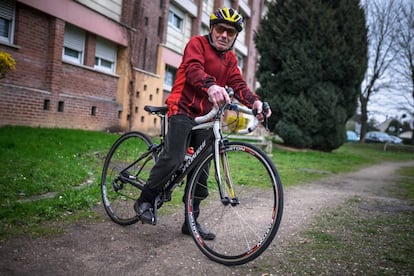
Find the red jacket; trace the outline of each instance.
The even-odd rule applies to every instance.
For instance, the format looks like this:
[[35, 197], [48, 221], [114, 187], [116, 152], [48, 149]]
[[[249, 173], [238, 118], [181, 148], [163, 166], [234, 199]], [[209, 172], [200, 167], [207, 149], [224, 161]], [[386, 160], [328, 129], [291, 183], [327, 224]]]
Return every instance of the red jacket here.
[[235, 97], [246, 106], [251, 107], [254, 101], [258, 100], [258, 96], [251, 91], [243, 79], [239, 69], [236, 56], [233, 51], [219, 52], [211, 46], [208, 40], [208, 36], [197, 36], [190, 39], [185, 49], [182, 62], [178, 69], [172, 91], [166, 101], [168, 108], [168, 116], [179, 114], [187, 115], [192, 118], [208, 113], [212, 109], [212, 104], [208, 99], [207, 89], [214, 84], [222, 86], [228, 86], [233, 88], [235, 92]]

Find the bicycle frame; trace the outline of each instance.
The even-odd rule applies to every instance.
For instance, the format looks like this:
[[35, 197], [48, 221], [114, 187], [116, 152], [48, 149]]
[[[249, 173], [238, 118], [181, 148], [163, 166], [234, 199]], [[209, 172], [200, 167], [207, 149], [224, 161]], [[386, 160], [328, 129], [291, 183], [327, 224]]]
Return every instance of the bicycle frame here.
[[[184, 179], [188, 174], [200, 161], [204, 160], [211, 151], [211, 147], [208, 146], [213, 145], [214, 159], [214, 163], [216, 175], [215, 176], [217, 180], [222, 202], [226, 204], [230, 203], [233, 204], [237, 204], [237, 199], [232, 188], [231, 182], [231, 178], [227, 169], [227, 160], [225, 156], [220, 159], [220, 147], [224, 145], [226, 140], [222, 138], [222, 122], [221, 118], [225, 107], [223, 107], [216, 115], [213, 121], [204, 123], [194, 126], [192, 130], [208, 129], [212, 129], [211, 135], [205, 139], [195, 151], [193, 155], [182, 164], [173, 174], [164, 186], [164, 191], [162, 197], [158, 196], [155, 201], [154, 206], [158, 206], [160, 203], [171, 200], [171, 196], [172, 192], [177, 186], [181, 184]], [[231, 200], [224, 197], [220, 172], [220, 163], [223, 163], [224, 170], [227, 184], [232, 196]]]
[[[171, 194], [176, 187], [182, 184], [184, 179], [188, 174], [192, 170], [212, 152], [214, 155], [214, 161], [215, 177], [218, 184], [218, 188], [222, 203], [235, 205], [239, 204], [233, 188], [232, 181], [228, 168], [227, 157], [225, 153], [220, 154], [220, 148], [224, 147], [228, 139], [223, 139], [222, 130], [222, 118], [226, 109], [235, 110], [240, 110], [245, 113], [249, 113], [244, 109], [235, 105], [224, 105], [219, 109], [213, 110], [208, 114], [203, 117], [199, 117], [199, 123], [192, 128], [193, 131], [207, 129], [211, 129], [210, 135], [205, 139], [195, 151], [193, 155], [184, 162], [171, 176], [164, 186], [163, 191], [156, 197], [154, 207], [154, 216], [156, 217], [157, 210], [163, 203], [171, 200]], [[145, 159], [144, 164], [150, 160], [152, 153], [158, 155], [164, 146], [166, 123], [165, 113], [154, 111], [151, 112], [161, 118], [161, 125], [160, 144], [152, 144], [145, 153], [123, 170], [120, 173], [117, 180], [121, 180], [121, 183], [126, 182], [142, 190], [145, 184], [136, 177], [141, 172], [142, 168], [137, 172], [136, 176], [133, 176], [127, 171], [141, 161]], [[225, 182], [231, 198], [225, 197], [224, 192], [220, 167], [222, 164]], [[115, 180], [112, 185], [116, 191], [123, 188]], [[252, 131], [249, 128], [244, 133]]]

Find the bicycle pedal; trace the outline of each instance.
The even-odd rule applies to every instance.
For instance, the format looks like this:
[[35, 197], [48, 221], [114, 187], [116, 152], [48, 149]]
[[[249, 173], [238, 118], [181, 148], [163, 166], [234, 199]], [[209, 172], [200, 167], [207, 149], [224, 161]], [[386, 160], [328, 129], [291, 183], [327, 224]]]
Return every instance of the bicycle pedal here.
[[140, 218], [142, 224], [147, 224], [156, 225], [156, 220], [154, 217], [150, 220]]

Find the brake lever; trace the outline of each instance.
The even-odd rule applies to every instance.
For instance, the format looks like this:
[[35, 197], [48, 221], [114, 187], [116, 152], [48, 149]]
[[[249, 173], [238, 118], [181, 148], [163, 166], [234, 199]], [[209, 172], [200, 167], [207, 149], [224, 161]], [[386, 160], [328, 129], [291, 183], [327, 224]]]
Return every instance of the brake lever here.
[[262, 123], [265, 128], [266, 131], [269, 131], [268, 122], [268, 118], [266, 116], [267, 112], [270, 110], [270, 106], [268, 102], [263, 102], [263, 109], [262, 107], [263, 111], [262, 112], [264, 116], [264, 120], [263, 123]]
[[[262, 123], [261, 123], [265, 128], [266, 131], [269, 131], [268, 122], [268, 118], [266, 116], [267, 113], [270, 108], [270, 106], [268, 102], [263, 102], [262, 112], [264, 119]], [[255, 117], [258, 113], [257, 112], [257, 110], [253, 110], [253, 114]]]

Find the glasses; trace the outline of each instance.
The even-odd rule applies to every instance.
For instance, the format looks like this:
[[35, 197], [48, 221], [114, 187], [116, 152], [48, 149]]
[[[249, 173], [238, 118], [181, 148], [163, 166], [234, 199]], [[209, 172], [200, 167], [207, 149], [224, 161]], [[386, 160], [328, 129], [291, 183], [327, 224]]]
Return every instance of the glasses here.
[[236, 35], [237, 31], [236, 29], [232, 28], [227, 28], [221, 25], [217, 25], [214, 27], [215, 31], [219, 34], [223, 34], [226, 30], [227, 34], [227, 35], [232, 36]]

